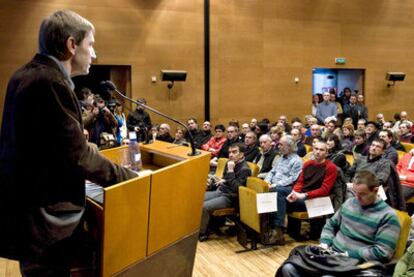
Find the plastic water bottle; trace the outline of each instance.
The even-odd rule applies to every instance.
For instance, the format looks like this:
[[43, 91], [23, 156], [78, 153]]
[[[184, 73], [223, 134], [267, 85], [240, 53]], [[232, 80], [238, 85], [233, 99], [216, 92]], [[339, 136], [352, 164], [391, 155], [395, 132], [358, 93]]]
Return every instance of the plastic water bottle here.
[[129, 157], [130, 169], [134, 171], [139, 171], [142, 169], [142, 165], [141, 154], [139, 144], [137, 141], [137, 137], [136, 132], [129, 132], [129, 136], [128, 153]]

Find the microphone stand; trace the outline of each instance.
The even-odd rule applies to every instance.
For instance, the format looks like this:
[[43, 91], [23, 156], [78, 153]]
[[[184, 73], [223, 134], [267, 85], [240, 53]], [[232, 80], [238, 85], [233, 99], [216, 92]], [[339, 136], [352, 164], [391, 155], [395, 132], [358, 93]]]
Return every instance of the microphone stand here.
[[[178, 124], [186, 129], [188, 133], [190, 141], [191, 148], [191, 152], [187, 154], [189, 155], [187, 156], [196, 156], [200, 154], [201, 152], [196, 150], [193, 137], [190, 131], [187, 126], [183, 123], [174, 118], [167, 115], [147, 105], [140, 102], [134, 100], [128, 97], [119, 91], [112, 83], [107, 83], [109, 88], [114, 91], [120, 96], [125, 99], [145, 109], [149, 110], [154, 113], [170, 120]], [[146, 135], [147, 140], [149, 138], [148, 131]]]

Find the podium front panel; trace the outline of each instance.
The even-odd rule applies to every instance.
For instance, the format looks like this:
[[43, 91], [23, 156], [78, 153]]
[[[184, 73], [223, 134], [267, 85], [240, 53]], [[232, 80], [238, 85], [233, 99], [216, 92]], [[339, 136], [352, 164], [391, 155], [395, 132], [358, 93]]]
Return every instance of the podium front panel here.
[[200, 225], [202, 207], [203, 203], [210, 158], [210, 154], [202, 154], [202, 155], [170, 165], [153, 172], [151, 183], [150, 215], [149, 222], [148, 247], [148, 256], [157, 251], [198, 230]]
[[110, 276], [122, 270], [128, 266], [146, 257], [147, 245], [147, 232], [149, 208], [150, 187], [151, 175], [129, 180], [107, 188], [105, 188], [104, 200], [103, 235], [102, 251], [103, 255], [102, 260], [102, 272], [103, 276]]

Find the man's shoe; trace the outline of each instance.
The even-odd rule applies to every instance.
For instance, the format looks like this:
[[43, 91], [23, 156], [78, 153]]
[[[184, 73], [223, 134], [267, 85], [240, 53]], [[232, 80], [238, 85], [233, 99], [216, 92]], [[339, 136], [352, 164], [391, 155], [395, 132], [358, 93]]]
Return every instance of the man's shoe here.
[[200, 233], [199, 236], [199, 241], [202, 242], [209, 240], [208, 239], [208, 234], [204, 234]]
[[285, 243], [285, 241], [283, 231], [280, 227], [276, 227], [276, 228], [271, 230], [271, 234], [269, 240], [269, 244], [280, 245], [284, 245]]

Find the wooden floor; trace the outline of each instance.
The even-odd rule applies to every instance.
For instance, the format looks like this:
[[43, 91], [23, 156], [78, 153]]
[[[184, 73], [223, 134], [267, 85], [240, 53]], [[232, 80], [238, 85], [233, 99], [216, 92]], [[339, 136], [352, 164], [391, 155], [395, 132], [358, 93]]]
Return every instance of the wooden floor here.
[[[288, 256], [292, 248], [303, 243], [299, 243], [286, 236], [287, 240], [285, 246], [276, 246], [269, 248], [265, 248], [260, 244], [258, 250], [237, 254], [236, 251], [245, 249], [237, 242], [236, 237], [214, 237], [210, 240], [198, 243], [197, 251], [193, 273], [193, 277], [220, 276], [224, 276], [228, 277], [233, 276], [253, 277], [260, 276], [274, 276], [277, 269]], [[305, 242], [306, 244], [311, 243], [317, 243], [316, 242]]]
[[[304, 243], [298, 243], [286, 236], [287, 242], [285, 246], [276, 246], [268, 248], [264, 248], [259, 244], [259, 250], [236, 254], [236, 251], [245, 249], [237, 242], [236, 237], [228, 237], [224, 236], [218, 237], [213, 235], [210, 240], [198, 244], [197, 251], [193, 273], [193, 277], [224, 276], [228, 277], [235, 276], [251, 277], [266, 276], [273, 276], [280, 265], [287, 257], [291, 249], [296, 246]], [[19, 264], [17, 262], [0, 258], [0, 277], [20, 277]]]

